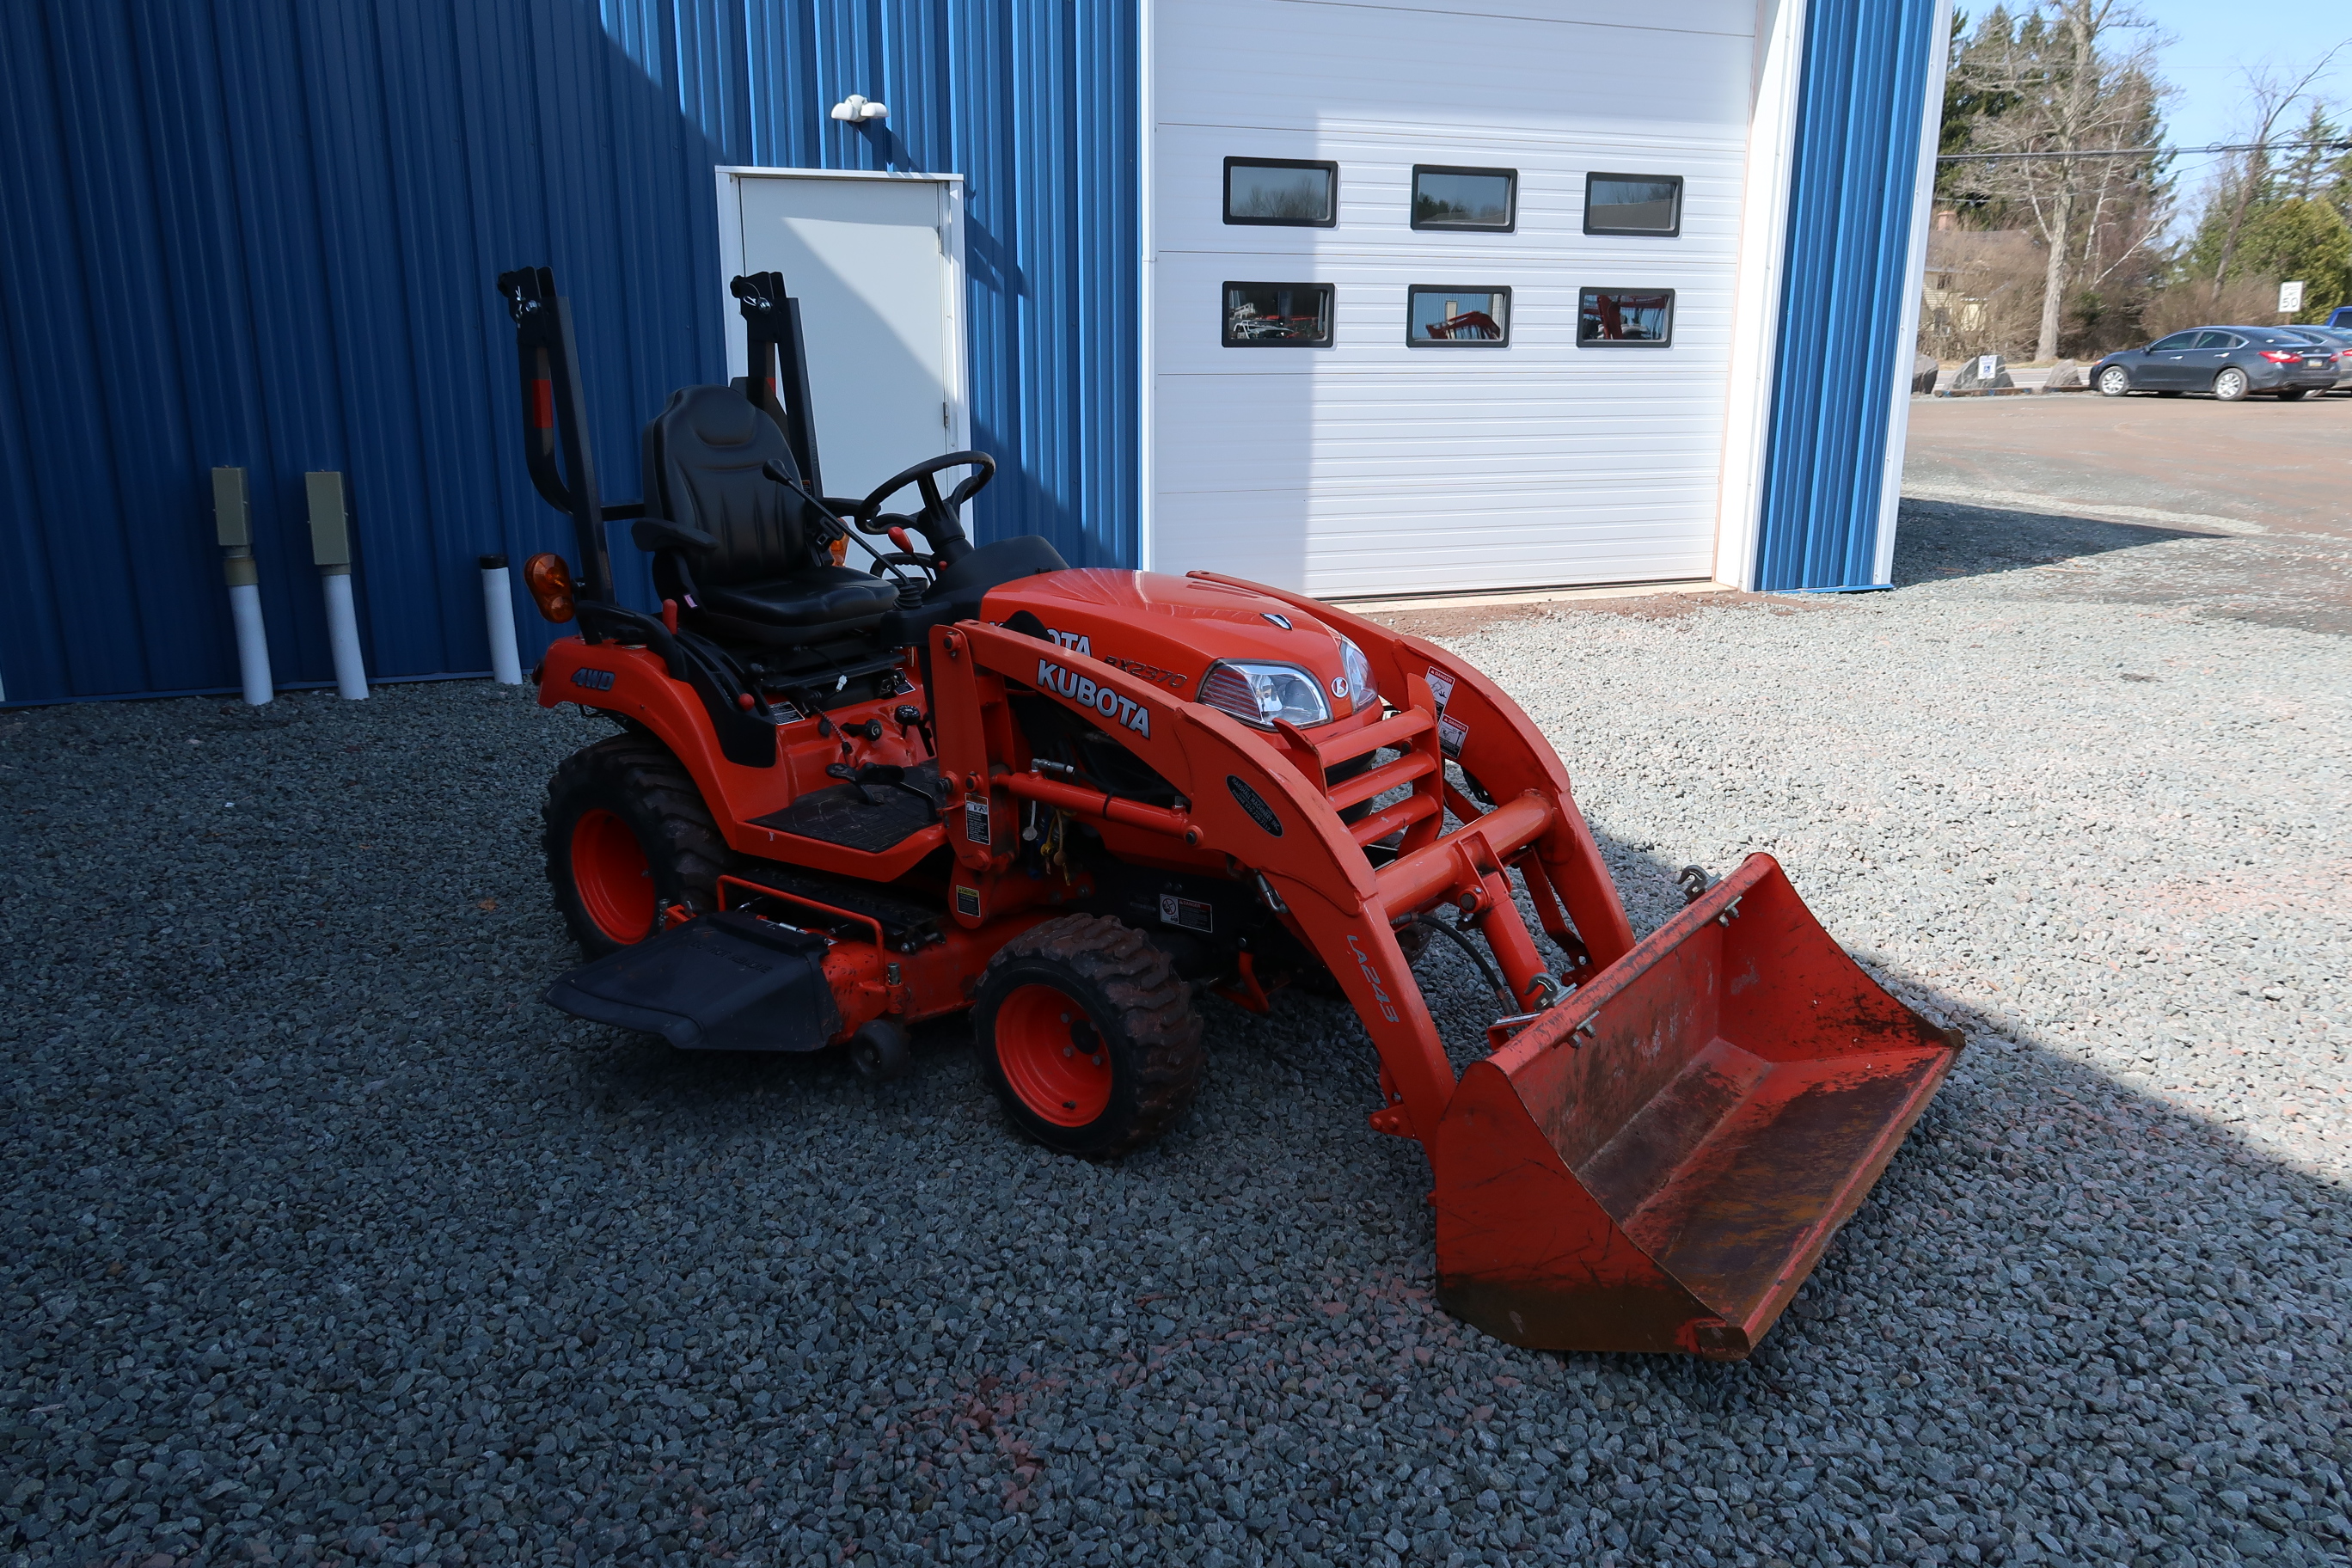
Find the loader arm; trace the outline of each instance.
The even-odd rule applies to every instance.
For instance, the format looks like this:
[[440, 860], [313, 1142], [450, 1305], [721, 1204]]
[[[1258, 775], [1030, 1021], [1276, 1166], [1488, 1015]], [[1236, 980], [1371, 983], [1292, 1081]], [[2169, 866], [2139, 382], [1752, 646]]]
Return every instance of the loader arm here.
[[[1097, 824], [1106, 844], [1133, 835], [1254, 884], [1287, 929], [1329, 967], [1372, 1041], [1382, 1067], [1374, 1129], [1418, 1139], [1433, 1173], [1439, 1296], [1450, 1310], [1500, 1338], [1530, 1347], [1745, 1356], [1782, 1311], [1840, 1226], [1860, 1205], [1950, 1068], [1960, 1041], [1887, 994], [1819, 927], [1769, 856], [1758, 855], [1638, 945], [1558, 759], [1521, 710], [1481, 675], [1442, 650], [1300, 596], [1218, 578], [1288, 603], [1358, 641], [1391, 710], [1371, 723], [1260, 731], [1117, 667], [1034, 637], [971, 620], [931, 633], [940, 758], [952, 794], [949, 843], [976, 887], [956, 918], [975, 926], [990, 917], [985, 889], [1013, 863], [982, 823], [1035, 800]], [[1489, 1053], [1457, 1076], [1395, 933], [1398, 922], [1450, 908], [1462, 931], [1483, 938], [1519, 1008], [1487, 1029]], [[1010, 688], [1037, 692], [1094, 724], [1178, 790], [1171, 806], [1109, 795], [1032, 759], [1007, 700]], [[1517, 904], [1511, 871], [1570, 960], [1558, 975], [1545, 969]], [[1454, 789], [1444, 768], [1456, 757], [1489, 803], [1483, 811]], [[1376, 750], [1392, 758], [1328, 784], [1333, 766]], [[1376, 868], [1365, 846], [1394, 837], [1398, 853]], [[1342, 806], [1377, 805], [1351, 823]]]
[[[1330, 969], [1370, 1032], [1402, 1121], [1384, 1107], [1374, 1125], [1430, 1142], [1454, 1089], [1454, 1076], [1432, 1016], [1397, 941], [1394, 924], [1432, 907], [1476, 904], [1475, 920], [1514, 990], [1525, 994], [1544, 967], [1512, 900], [1507, 872], [1512, 866], [1559, 889], [1599, 963], [1631, 947], [1630, 931], [1585, 824], [1567, 797], [1564, 774], [1523, 715], [1475, 671], [1462, 670], [1454, 692], [1487, 729], [1483, 753], [1496, 777], [1526, 787], [1451, 832], [1423, 831], [1423, 841], [1376, 872], [1362, 847], [1398, 826], [1443, 823], [1444, 808], [1437, 707], [1424, 675], [1402, 673], [1417, 651], [1390, 657], [1397, 710], [1379, 726], [1333, 738], [1313, 755], [1311, 740], [1266, 734], [1116, 668], [1002, 628], [967, 623], [933, 634], [941, 766], [961, 801], [989, 799], [993, 812], [1025, 798], [1150, 831], [1224, 856], [1268, 891], [1282, 921]], [[1184, 808], [1168, 812], [1086, 792], [1035, 770], [1003, 711], [1005, 681], [1042, 693], [1090, 721], [1180, 790]], [[1414, 787], [1407, 802], [1354, 826], [1343, 821], [1322, 781], [1327, 763], [1361, 753], [1375, 734], [1403, 754], [1391, 766]], [[966, 845], [966, 864], [977, 872], [1010, 863], [1004, 849]], [[1455, 666], [1430, 649], [1441, 670]]]

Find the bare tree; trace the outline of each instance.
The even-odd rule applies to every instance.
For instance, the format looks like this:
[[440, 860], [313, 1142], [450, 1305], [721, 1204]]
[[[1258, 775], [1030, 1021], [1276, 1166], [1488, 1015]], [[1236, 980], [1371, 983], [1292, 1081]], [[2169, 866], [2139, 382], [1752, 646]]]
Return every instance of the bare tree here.
[[[1979, 37], [1954, 65], [1978, 94], [2007, 102], [2004, 111], [1979, 123], [1969, 140], [1971, 152], [2039, 154], [1964, 165], [1955, 183], [1989, 203], [2029, 216], [2046, 250], [2035, 357], [2051, 359], [2057, 352], [2070, 280], [2110, 273], [2155, 237], [2164, 200], [2160, 159], [2086, 158], [2080, 153], [2153, 145], [2163, 89], [2153, 73], [2148, 23], [2121, 0], [2042, 0], [2011, 31], [2004, 19], [2000, 37]], [[2098, 259], [2114, 249], [2114, 225], [2126, 210], [2131, 215], [2120, 254]]]
[[[2218, 198], [2229, 203], [2228, 215], [2212, 263], [2211, 288], [2216, 302], [2232, 266], [2249, 216], [2257, 204], [2272, 194], [2271, 143], [2283, 119], [2298, 104], [2309, 98], [2311, 85], [2328, 71], [2338, 56], [2352, 45], [2352, 37], [2338, 42], [2297, 78], [2271, 66], [2247, 71], [2245, 80], [2255, 124], [2250, 151], [2241, 155], [2242, 161], [2226, 174]], [[2312, 100], [2315, 121], [2321, 116], [2321, 105]]]

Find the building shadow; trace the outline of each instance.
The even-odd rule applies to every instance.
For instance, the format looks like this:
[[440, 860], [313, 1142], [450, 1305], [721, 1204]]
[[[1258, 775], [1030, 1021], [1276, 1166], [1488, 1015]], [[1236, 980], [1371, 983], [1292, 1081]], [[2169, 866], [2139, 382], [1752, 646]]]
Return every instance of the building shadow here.
[[1906, 498], [1900, 503], [1892, 580], [1897, 588], [1954, 578], [1995, 574], [2180, 540], [2231, 541], [2234, 534]]

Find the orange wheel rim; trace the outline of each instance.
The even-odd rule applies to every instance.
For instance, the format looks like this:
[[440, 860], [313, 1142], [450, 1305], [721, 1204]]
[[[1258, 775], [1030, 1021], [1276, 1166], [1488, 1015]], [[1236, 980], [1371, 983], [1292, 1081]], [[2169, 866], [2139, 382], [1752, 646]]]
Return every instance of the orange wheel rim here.
[[571, 867], [574, 884], [586, 912], [606, 938], [622, 944], [636, 943], [651, 933], [656, 902], [646, 853], [630, 826], [614, 812], [599, 808], [583, 813], [575, 825], [571, 840]]
[[1060, 1127], [1082, 1127], [1097, 1120], [1108, 1107], [1113, 1074], [1108, 1047], [1085, 1007], [1059, 990], [1043, 984], [1019, 986], [999, 1005], [994, 1020], [994, 1047], [1006, 1080], [1025, 1107], [1041, 1120]]

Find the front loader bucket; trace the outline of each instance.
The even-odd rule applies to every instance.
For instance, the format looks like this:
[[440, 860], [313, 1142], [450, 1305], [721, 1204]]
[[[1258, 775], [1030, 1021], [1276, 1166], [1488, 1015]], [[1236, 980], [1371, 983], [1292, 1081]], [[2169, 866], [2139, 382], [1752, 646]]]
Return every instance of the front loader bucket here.
[[1934, 1026], [1885, 992], [1831, 940], [1769, 857], [1759, 854], [1592, 981], [1464, 1074], [1441, 1120], [1433, 1153], [1440, 1298], [1448, 1310], [1517, 1345], [1566, 1350], [1685, 1352], [1723, 1361], [1745, 1356], [1783, 1310], [1840, 1225], [1857, 1208], [1958, 1057], [1960, 1035]]

